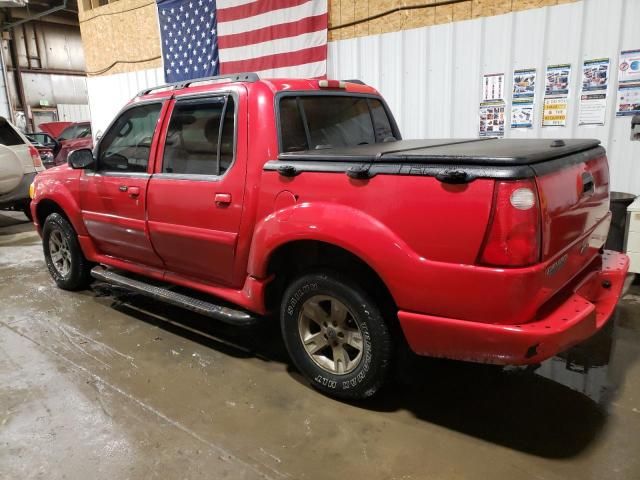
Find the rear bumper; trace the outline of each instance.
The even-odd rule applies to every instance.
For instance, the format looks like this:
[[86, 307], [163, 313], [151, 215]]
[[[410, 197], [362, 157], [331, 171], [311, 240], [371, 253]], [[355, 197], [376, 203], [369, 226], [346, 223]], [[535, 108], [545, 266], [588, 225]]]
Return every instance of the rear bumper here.
[[620, 297], [629, 265], [629, 257], [620, 253], [607, 251], [603, 254], [600, 268], [588, 271], [565, 292], [561, 292], [562, 300], [530, 322], [517, 325], [499, 325], [438, 317], [404, 311], [400, 311], [398, 315], [405, 336], [412, 349], [416, 354], [496, 364], [528, 364], [537, 363], [590, 337], [600, 329], [611, 316]]

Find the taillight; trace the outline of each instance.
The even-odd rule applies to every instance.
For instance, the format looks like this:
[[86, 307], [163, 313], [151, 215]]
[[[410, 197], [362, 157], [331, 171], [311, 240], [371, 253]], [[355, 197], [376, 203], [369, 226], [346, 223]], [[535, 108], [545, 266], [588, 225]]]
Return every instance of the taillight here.
[[540, 261], [541, 239], [540, 214], [540, 205], [535, 182], [531, 180], [521, 180], [517, 181], [498, 181], [495, 187], [493, 208], [489, 226], [478, 262], [484, 265], [504, 267], [518, 267], [530, 265]]
[[29, 152], [33, 162], [34, 167], [38, 168], [43, 166], [38, 150], [32, 145], [29, 145]]

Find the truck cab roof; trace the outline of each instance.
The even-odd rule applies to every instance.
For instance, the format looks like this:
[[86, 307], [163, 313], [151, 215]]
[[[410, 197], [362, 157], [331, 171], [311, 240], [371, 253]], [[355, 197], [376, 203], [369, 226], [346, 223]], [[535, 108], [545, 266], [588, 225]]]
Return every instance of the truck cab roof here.
[[315, 79], [285, 78], [277, 78], [261, 79], [256, 73], [241, 73], [239, 74], [230, 74], [185, 81], [162, 85], [145, 89], [138, 93], [135, 100], [159, 99], [189, 93], [204, 93], [218, 89], [222, 86], [242, 84], [247, 85], [262, 85], [275, 94], [284, 91], [338, 91], [379, 95], [378, 91], [372, 87], [365, 84], [358, 80], [337, 80]]

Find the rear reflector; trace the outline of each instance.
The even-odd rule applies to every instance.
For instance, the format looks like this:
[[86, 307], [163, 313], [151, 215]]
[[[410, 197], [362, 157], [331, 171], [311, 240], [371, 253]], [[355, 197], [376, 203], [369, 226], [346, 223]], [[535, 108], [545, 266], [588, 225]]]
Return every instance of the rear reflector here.
[[38, 168], [43, 166], [42, 161], [40, 157], [40, 155], [38, 151], [33, 145], [29, 145], [29, 152], [33, 162], [34, 167]]
[[494, 198], [493, 209], [484, 244], [480, 254], [479, 263], [484, 265], [502, 267], [520, 267], [537, 263], [540, 259], [541, 242], [540, 209], [536, 186], [534, 180], [521, 180], [519, 181], [501, 181], [496, 183]]

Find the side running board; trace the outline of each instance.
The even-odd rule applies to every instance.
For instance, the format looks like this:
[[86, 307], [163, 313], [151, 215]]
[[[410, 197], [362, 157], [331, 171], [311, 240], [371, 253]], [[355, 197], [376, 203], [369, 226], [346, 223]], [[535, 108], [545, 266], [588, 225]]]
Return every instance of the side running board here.
[[91, 276], [95, 279], [133, 291], [141, 294], [215, 319], [230, 324], [244, 326], [251, 325], [257, 322], [258, 318], [248, 312], [214, 304], [206, 301], [175, 292], [167, 288], [150, 284], [140, 280], [134, 279], [101, 266], [96, 266], [91, 271]]

